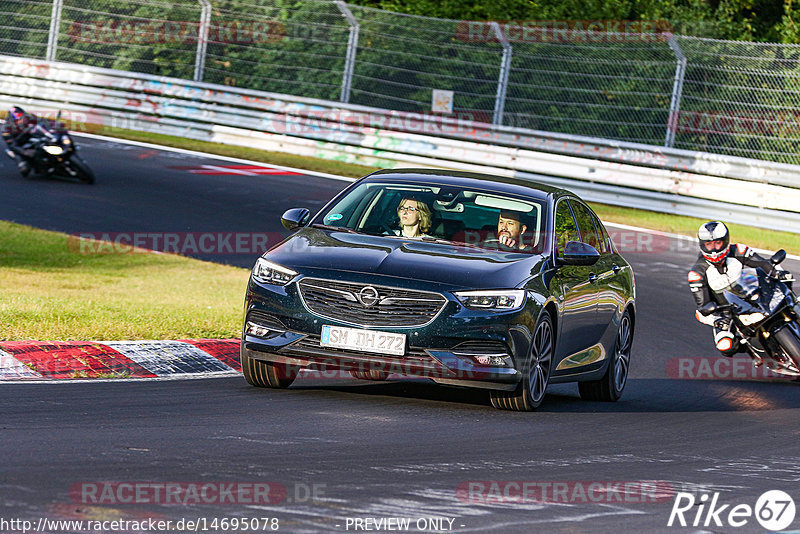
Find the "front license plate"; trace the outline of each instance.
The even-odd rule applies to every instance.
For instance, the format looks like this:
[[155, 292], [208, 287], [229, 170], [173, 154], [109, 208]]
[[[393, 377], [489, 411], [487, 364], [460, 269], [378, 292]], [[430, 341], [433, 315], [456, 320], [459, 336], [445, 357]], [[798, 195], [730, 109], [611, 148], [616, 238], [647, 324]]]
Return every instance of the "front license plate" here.
[[402, 356], [405, 352], [406, 335], [370, 330], [322, 325], [320, 345], [345, 349], [367, 352]]

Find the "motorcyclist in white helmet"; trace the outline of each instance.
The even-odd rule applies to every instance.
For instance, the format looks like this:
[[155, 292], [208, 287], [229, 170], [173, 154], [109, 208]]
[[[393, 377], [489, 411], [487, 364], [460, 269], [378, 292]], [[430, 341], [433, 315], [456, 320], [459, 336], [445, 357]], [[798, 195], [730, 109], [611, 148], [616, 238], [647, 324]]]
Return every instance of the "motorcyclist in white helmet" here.
[[710, 282], [723, 275], [730, 269], [739, 269], [743, 266], [755, 268], [759, 267], [781, 280], [789, 280], [793, 277], [789, 272], [772, 265], [770, 261], [758, 255], [748, 246], [741, 244], [731, 244], [728, 228], [720, 221], [710, 221], [700, 226], [698, 233], [700, 252], [697, 261], [688, 274], [688, 281], [698, 309], [695, 315], [697, 320], [714, 328], [714, 340], [717, 349], [725, 356], [732, 356], [740, 350], [739, 344], [731, 330], [731, 317], [725, 312], [704, 316], [698, 310], [711, 301], [717, 301]]

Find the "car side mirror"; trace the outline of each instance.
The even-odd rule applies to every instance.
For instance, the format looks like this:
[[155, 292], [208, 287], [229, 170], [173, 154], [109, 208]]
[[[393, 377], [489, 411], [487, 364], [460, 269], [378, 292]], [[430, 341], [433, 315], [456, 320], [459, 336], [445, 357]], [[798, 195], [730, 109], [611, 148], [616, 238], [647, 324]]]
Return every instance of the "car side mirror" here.
[[582, 242], [574, 241], [570, 241], [566, 243], [563, 254], [559, 258], [560, 263], [568, 265], [577, 265], [586, 266], [595, 264], [598, 260], [600, 255], [597, 249], [590, 245]]
[[308, 220], [310, 212], [307, 208], [294, 208], [286, 211], [281, 217], [281, 222], [284, 227], [289, 230], [294, 230], [305, 224]]
[[783, 249], [781, 249], [774, 253], [770, 259], [770, 260], [773, 265], [777, 265], [781, 263], [785, 260], [786, 256], [786, 251]]
[[713, 314], [717, 311], [718, 305], [714, 302], [709, 302], [703, 306], [698, 310], [702, 316], [708, 316]]

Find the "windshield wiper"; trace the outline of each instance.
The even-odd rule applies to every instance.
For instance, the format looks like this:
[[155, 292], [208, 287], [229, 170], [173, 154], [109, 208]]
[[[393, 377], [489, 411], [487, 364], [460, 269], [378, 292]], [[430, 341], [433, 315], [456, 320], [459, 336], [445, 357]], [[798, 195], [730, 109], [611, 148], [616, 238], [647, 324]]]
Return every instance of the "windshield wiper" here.
[[321, 223], [314, 223], [309, 226], [316, 228], [324, 229], [328, 230], [345, 232], [349, 233], [358, 234], [361, 233], [350, 228], [344, 227], [339, 227], [325, 224]]
[[455, 242], [443, 238], [439, 238], [431, 236], [420, 236], [420, 240], [424, 242], [429, 242], [441, 244], [455, 244]]

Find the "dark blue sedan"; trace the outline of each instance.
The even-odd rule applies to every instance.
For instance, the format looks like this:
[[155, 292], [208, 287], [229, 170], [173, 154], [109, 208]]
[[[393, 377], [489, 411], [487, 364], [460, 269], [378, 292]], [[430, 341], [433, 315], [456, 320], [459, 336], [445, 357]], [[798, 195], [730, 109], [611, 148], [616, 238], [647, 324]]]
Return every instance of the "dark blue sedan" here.
[[295, 233], [257, 259], [248, 284], [240, 359], [245, 379], [256, 387], [288, 388], [302, 368], [346, 371], [359, 379], [382, 380], [391, 375], [428, 378], [441, 384], [489, 389], [493, 407], [527, 412], [540, 406], [549, 383], [577, 382], [582, 399], [614, 402], [620, 398], [627, 380], [635, 320], [635, 286], [633, 270], [616, 249], [601, 221], [580, 198], [568, 191], [529, 181], [477, 174], [435, 170], [378, 171], [355, 182], [312, 217], [307, 209], [297, 208], [286, 211], [281, 222]]

